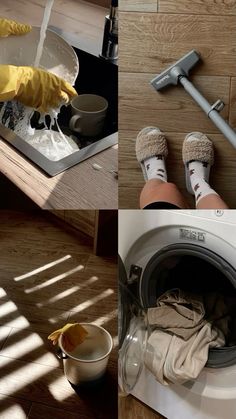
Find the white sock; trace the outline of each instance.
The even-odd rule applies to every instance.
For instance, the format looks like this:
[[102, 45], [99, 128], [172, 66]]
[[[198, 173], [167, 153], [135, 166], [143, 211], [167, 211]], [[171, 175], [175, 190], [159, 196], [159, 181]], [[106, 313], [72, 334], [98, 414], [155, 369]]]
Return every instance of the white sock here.
[[165, 158], [161, 155], [156, 155], [158, 156], [153, 156], [146, 159], [143, 162], [146, 174], [148, 180], [153, 179], [159, 179], [165, 182], [167, 182], [167, 174], [165, 164]]
[[188, 167], [191, 185], [195, 195], [196, 203], [196, 205], [199, 201], [199, 200], [206, 196], [210, 194], [214, 194], [218, 195], [210, 186], [208, 182], [207, 175], [207, 171], [208, 163], [204, 163], [199, 161], [193, 161], [189, 163]]

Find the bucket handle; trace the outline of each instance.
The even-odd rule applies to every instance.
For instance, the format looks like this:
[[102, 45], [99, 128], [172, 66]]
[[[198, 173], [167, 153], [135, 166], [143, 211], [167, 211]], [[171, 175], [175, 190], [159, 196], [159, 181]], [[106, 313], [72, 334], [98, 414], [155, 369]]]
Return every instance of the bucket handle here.
[[56, 352], [56, 356], [61, 360], [66, 359], [69, 357], [60, 349], [62, 348], [58, 348]]

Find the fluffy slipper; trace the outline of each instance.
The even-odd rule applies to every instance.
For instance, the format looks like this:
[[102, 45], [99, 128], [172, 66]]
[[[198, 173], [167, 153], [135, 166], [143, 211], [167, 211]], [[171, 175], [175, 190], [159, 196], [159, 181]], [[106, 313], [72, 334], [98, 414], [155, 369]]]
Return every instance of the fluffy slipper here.
[[155, 127], [147, 127], [142, 129], [137, 136], [136, 143], [136, 156], [141, 166], [145, 180], [147, 180], [146, 172], [144, 166], [143, 161], [148, 158], [155, 156], [162, 155], [165, 159], [168, 154], [167, 142], [165, 137], [163, 133], [161, 132], [159, 128]]
[[210, 169], [214, 162], [214, 153], [213, 144], [211, 140], [204, 134], [200, 132], [192, 132], [186, 136], [183, 145], [182, 152], [183, 160], [185, 167], [185, 171], [186, 187], [189, 193], [194, 194], [191, 184], [188, 166], [191, 161], [199, 161], [203, 163], [208, 163], [207, 167], [205, 167], [205, 179], [208, 183], [209, 179]]

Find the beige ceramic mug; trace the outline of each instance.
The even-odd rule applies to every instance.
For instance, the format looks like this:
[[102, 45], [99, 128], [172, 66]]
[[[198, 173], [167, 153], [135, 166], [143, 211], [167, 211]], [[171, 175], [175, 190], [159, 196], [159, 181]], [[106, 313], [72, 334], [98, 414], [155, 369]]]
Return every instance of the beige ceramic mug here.
[[113, 341], [111, 335], [103, 328], [92, 323], [79, 323], [87, 330], [88, 334], [84, 342], [77, 346], [77, 348], [70, 352], [64, 349], [62, 343], [62, 337], [59, 338], [59, 346], [63, 353], [63, 363], [65, 376], [73, 385], [85, 384], [100, 379], [105, 373], [110, 353], [113, 347]]
[[94, 137], [102, 133], [108, 106], [108, 103], [106, 99], [100, 96], [92, 94], [83, 94], [74, 98], [71, 103], [72, 115], [69, 124], [70, 129], [74, 131], [79, 133], [84, 136], [90, 136]]

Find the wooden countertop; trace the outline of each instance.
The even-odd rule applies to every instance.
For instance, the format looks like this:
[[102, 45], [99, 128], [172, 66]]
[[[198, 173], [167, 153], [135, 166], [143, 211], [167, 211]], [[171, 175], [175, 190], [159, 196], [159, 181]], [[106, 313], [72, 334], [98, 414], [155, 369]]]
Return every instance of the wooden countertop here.
[[[101, 50], [103, 37], [104, 23], [106, 14], [108, 14], [108, 9], [87, 2], [82, 0], [54, 0], [53, 6], [49, 23], [51, 25], [59, 28], [66, 32], [73, 34], [79, 38], [80, 48], [95, 55], [99, 54]], [[17, 0], [8, 0], [4, 2], [0, 1], [0, 16], [4, 16], [6, 18], [13, 19], [36, 26], [40, 26], [42, 21], [46, 0]]]
[[118, 208], [118, 182], [114, 175], [104, 170], [95, 170], [92, 165], [95, 163], [108, 170], [113, 169], [117, 170], [117, 145], [111, 147], [81, 163], [54, 177], [50, 178], [34, 165], [16, 151], [2, 139], [0, 139], [0, 171], [42, 209], [114, 209]]

